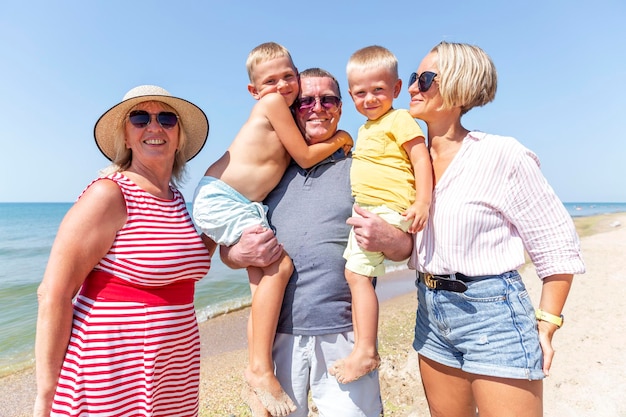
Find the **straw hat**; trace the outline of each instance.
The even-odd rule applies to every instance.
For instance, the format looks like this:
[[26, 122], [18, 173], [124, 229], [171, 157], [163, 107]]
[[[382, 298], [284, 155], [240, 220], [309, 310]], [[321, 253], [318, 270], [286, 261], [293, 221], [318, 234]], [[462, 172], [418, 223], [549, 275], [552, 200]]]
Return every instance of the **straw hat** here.
[[96, 123], [94, 129], [94, 135], [96, 143], [101, 152], [111, 161], [115, 158], [115, 140], [116, 134], [123, 124], [125, 118], [133, 107], [139, 103], [147, 101], [157, 101], [165, 103], [173, 108], [182, 122], [181, 126], [184, 130], [187, 142], [184, 151], [185, 160], [189, 161], [198, 154], [204, 145], [208, 136], [209, 126], [208, 120], [205, 114], [199, 107], [188, 101], [171, 95], [168, 91], [158, 86], [150, 85], [143, 85], [134, 88], [127, 92], [120, 103], [112, 107], [102, 115]]

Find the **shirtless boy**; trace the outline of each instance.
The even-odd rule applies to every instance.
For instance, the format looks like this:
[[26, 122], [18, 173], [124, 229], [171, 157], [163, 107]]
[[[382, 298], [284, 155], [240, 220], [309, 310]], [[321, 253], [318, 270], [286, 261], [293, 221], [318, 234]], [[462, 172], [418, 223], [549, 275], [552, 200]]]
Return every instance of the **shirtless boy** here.
[[[264, 208], [260, 203], [279, 182], [292, 158], [303, 168], [309, 168], [341, 148], [347, 152], [352, 146], [352, 138], [346, 133], [341, 131], [325, 142], [309, 146], [304, 140], [295, 122], [289, 107], [299, 95], [299, 83], [297, 70], [288, 51], [280, 45], [270, 42], [259, 45], [250, 52], [246, 64], [250, 81], [248, 91], [257, 101], [249, 117], [224, 155], [209, 167], [197, 188], [194, 199], [193, 216], [211, 253], [220, 245], [231, 246], [239, 240], [243, 229], [260, 224], [269, 228]], [[283, 390], [274, 374], [271, 352], [284, 291], [293, 269], [292, 261], [284, 251], [279, 260], [265, 268], [249, 267], [248, 273], [252, 296], [252, 307], [248, 329], [249, 365], [245, 374], [249, 386], [266, 409], [274, 416], [285, 416], [295, 410], [295, 405]]]

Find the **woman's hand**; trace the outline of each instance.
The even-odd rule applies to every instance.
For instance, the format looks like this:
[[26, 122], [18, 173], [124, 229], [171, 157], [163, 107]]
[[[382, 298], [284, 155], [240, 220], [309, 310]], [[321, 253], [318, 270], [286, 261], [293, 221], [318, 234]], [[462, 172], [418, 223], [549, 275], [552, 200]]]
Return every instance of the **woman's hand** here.
[[52, 399], [45, 399], [38, 395], [36, 397], [34, 406], [33, 417], [49, 417], [50, 415], [52, 404]]
[[552, 345], [552, 339], [555, 332], [558, 328], [555, 324], [543, 321], [538, 321], [539, 342], [543, 353], [543, 371], [546, 376], [549, 376], [549, 372], [555, 352]]
[[[565, 304], [573, 279], [573, 274], [556, 274], [543, 278], [543, 283], [539, 308], [548, 313], [556, 316], [560, 315]], [[540, 345], [543, 353], [543, 372], [548, 377], [555, 351], [552, 345], [552, 341], [554, 334], [558, 328], [555, 324], [541, 320], [537, 321]]]

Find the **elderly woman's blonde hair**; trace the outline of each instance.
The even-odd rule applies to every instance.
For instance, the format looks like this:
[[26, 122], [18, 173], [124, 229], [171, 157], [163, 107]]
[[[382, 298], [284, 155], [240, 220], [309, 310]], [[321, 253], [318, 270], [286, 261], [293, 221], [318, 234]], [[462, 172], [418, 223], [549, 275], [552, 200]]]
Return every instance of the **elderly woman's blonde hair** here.
[[386, 48], [378, 45], [374, 45], [362, 48], [353, 53], [349, 59], [346, 67], [346, 71], [349, 78], [351, 72], [357, 70], [385, 69], [391, 73], [393, 77], [398, 78], [398, 62], [396, 56]]
[[[130, 167], [132, 160], [132, 151], [126, 147], [125, 126], [128, 121], [128, 115], [140, 105], [147, 102], [141, 102], [131, 108], [127, 114], [120, 120], [114, 134], [114, 140], [115, 156], [109, 166], [100, 171], [101, 176], [105, 176], [117, 172], [121, 172], [126, 170]], [[179, 144], [176, 152], [172, 170], [172, 176], [171, 183], [177, 187], [183, 182], [185, 174], [186, 161], [183, 155], [185, 155], [184, 149], [187, 143], [184, 126], [184, 122], [173, 108], [167, 104], [156, 100], [150, 100], [159, 103], [167, 110], [176, 113], [179, 117], [178, 121], [179, 129]]]
[[495, 66], [489, 56], [478, 46], [460, 43], [450, 43], [443, 41], [430, 51], [437, 54], [437, 78], [435, 79], [439, 86], [439, 90], [443, 100], [443, 108], [460, 107], [462, 116], [473, 108], [482, 106], [494, 100], [497, 88], [497, 74]]
[[297, 69], [294, 64], [291, 56], [288, 50], [280, 44], [273, 42], [268, 42], [259, 45], [250, 52], [246, 61], [246, 67], [249, 79], [251, 83], [254, 83], [253, 73], [256, 66], [260, 63], [279, 58], [288, 58], [290, 61], [294, 69], [297, 73]]

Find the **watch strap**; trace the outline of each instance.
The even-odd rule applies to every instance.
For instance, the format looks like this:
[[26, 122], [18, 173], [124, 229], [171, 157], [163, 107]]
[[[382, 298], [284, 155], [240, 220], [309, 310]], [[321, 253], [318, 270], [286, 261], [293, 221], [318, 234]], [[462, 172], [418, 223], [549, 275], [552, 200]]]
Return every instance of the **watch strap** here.
[[536, 316], [537, 320], [545, 321], [551, 323], [555, 325], [559, 328], [563, 325], [564, 320], [564, 316], [563, 315], [557, 316], [549, 313], [541, 309], [537, 309], [536, 312]]

